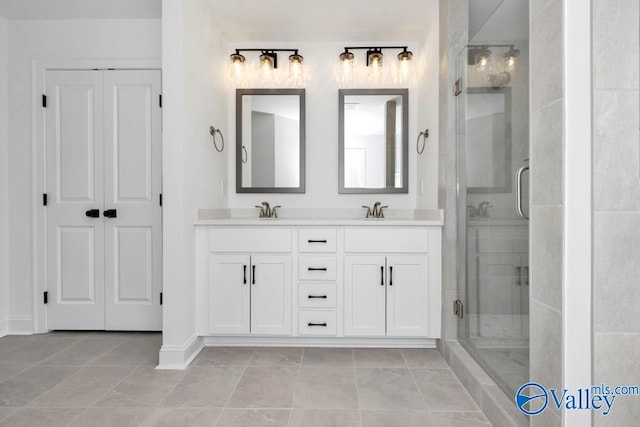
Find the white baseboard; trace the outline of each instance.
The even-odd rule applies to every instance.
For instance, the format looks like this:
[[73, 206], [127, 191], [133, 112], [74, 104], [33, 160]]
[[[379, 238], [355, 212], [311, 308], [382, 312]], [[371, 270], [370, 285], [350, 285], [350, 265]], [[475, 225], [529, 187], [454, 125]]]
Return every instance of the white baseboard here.
[[21, 317], [15, 317], [9, 318], [8, 330], [8, 334], [13, 335], [31, 335], [34, 333], [33, 326], [33, 318], [29, 316]]
[[163, 345], [160, 350], [159, 357], [159, 364], [155, 369], [168, 370], [172, 369], [179, 370], [183, 370], [187, 368], [192, 361], [199, 353], [203, 349], [204, 345], [202, 337], [194, 335], [182, 346], [169, 346]]
[[293, 347], [337, 347], [360, 348], [435, 348], [437, 339], [423, 338], [366, 338], [344, 337], [267, 337], [245, 336], [206, 336], [201, 338], [203, 338], [205, 346], [251, 346], [274, 347], [282, 346]]

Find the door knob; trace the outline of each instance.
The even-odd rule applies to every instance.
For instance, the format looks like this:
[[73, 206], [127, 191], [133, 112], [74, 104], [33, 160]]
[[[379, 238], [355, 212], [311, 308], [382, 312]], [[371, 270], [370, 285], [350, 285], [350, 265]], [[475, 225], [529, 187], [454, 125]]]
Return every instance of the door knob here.
[[99, 218], [100, 213], [99, 210], [100, 209], [90, 209], [85, 212], [85, 214], [86, 216], [92, 218]]
[[117, 210], [115, 209], [108, 209], [103, 212], [104, 217], [109, 218], [116, 218], [117, 216]]

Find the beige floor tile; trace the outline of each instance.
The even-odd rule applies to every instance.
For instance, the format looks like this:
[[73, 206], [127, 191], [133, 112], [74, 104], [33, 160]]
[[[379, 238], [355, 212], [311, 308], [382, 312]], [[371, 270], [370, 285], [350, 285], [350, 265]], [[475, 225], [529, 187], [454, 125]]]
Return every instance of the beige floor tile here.
[[284, 427], [288, 426], [290, 415], [290, 409], [225, 409], [219, 418], [216, 427]]
[[231, 368], [199, 366], [195, 366], [190, 369], [181, 381], [179, 381], [175, 387], [163, 401], [160, 406], [169, 407], [224, 407], [227, 401], [237, 385], [243, 372], [243, 368]]
[[359, 410], [319, 409], [301, 409], [293, 408], [291, 415], [289, 427], [325, 427], [329, 426], [350, 427], [358, 427], [361, 425], [360, 414]]
[[237, 387], [227, 405], [227, 407], [234, 408], [291, 408], [295, 388], [300, 368], [281, 367], [247, 367]]
[[405, 368], [406, 364], [401, 352], [400, 349], [389, 349], [367, 348], [362, 349], [354, 349], [353, 352], [355, 366], [359, 368], [364, 367], [368, 367], [401, 368]]
[[400, 410], [398, 409], [425, 409], [424, 402], [409, 370], [405, 368], [356, 368], [356, 378], [358, 390], [359, 403], [360, 409]]
[[319, 366], [342, 367], [351, 367], [354, 365], [352, 349], [348, 348], [305, 348], [302, 363], [303, 366]]

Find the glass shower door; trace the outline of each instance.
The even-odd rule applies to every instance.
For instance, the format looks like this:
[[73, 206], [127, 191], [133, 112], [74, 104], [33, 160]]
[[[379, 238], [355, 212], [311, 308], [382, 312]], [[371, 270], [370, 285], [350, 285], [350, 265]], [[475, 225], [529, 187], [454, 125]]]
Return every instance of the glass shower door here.
[[[529, 283], [528, 242], [529, 228], [526, 213], [528, 209], [528, 68], [525, 61], [519, 61], [517, 69], [507, 60], [516, 48], [515, 44], [489, 44], [480, 46], [468, 45], [457, 58], [458, 75], [461, 79], [460, 92], [457, 96], [458, 174], [458, 231], [459, 259], [458, 294], [464, 306], [464, 317], [459, 321], [458, 336], [465, 348], [507, 393], [511, 394], [528, 379], [528, 311]], [[526, 43], [520, 42], [517, 46], [519, 53], [528, 49]]]

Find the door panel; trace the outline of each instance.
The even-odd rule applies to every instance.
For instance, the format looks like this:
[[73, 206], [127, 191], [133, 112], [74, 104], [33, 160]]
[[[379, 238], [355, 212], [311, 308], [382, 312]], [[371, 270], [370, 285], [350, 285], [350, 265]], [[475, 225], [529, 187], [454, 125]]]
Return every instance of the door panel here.
[[385, 266], [385, 256], [345, 256], [345, 309], [344, 330], [345, 336], [385, 336], [386, 280], [384, 276]]
[[249, 334], [250, 330], [250, 257], [246, 255], [209, 255], [209, 332], [216, 334]]
[[116, 264], [114, 270], [119, 273], [114, 278], [115, 299], [116, 303], [153, 304], [153, 281], [152, 262], [151, 258], [153, 254], [152, 239], [152, 227], [113, 227], [117, 259], [115, 258]]
[[161, 210], [158, 202], [161, 189], [161, 114], [157, 98], [160, 91], [160, 72], [151, 70], [104, 71], [105, 115], [105, 209], [115, 209], [117, 217], [105, 219], [105, 252], [106, 328], [122, 330], [161, 330], [161, 308], [159, 301], [161, 289]]
[[262, 255], [251, 257], [252, 268], [251, 273], [251, 333], [258, 335], [290, 335], [292, 330], [291, 309], [292, 311], [291, 256]]
[[[48, 328], [57, 329], [161, 330], [161, 308], [159, 302], [161, 287], [161, 209], [158, 202], [161, 188], [161, 115], [157, 97], [160, 93], [160, 70], [119, 70], [115, 71], [47, 71], [46, 84], [48, 103], [46, 114], [46, 186], [49, 197], [47, 212], [47, 289], [49, 293]], [[104, 209], [115, 210], [116, 217], [104, 218]], [[97, 210], [98, 215], [89, 216], [89, 210]]]
[[46, 174], [48, 196], [47, 217], [47, 237], [46, 286], [49, 293], [48, 324], [49, 329], [104, 329], [104, 231], [102, 219], [86, 217], [86, 210], [103, 208], [103, 163], [102, 152], [103, 140], [102, 117], [103, 113], [102, 78], [99, 73], [87, 71], [49, 71], [47, 75], [46, 87], [49, 98], [47, 111], [45, 140], [47, 169]]
[[422, 337], [427, 336], [427, 321], [428, 317], [427, 308], [429, 306], [428, 293], [427, 259], [423, 256], [414, 256], [406, 255], [402, 256], [387, 256], [387, 272], [388, 276], [387, 299], [387, 336]]

